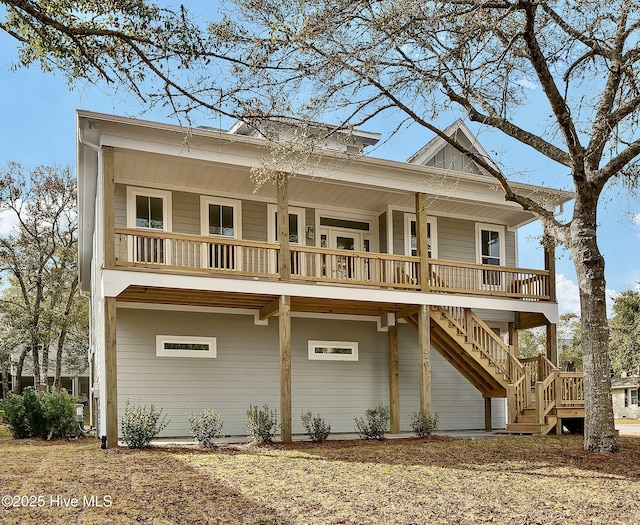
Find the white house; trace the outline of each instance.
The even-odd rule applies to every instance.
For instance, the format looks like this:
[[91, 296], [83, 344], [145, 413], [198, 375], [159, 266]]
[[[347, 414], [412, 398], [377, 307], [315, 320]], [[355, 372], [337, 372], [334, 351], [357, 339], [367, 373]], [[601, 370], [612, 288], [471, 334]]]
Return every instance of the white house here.
[[[438, 412], [442, 429], [499, 428], [544, 433], [557, 425], [560, 418], [582, 416], [581, 376], [563, 377], [556, 367], [555, 323], [558, 317], [553, 253], [547, 253], [543, 261], [526, 261], [540, 269], [521, 269], [517, 256], [517, 230], [535, 219], [530, 213], [505, 200], [494, 179], [440, 139], [431, 142], [405, 163], [363, 156], [360, 152], [380, 138], [375, 132], [346, 132], [325, 143], [312, 162], [282, 184], [264, 184], [257, 191], [250, 172], [269, 156], [271, 143], [245, 124], [226, 130], [181, 127], [78, 110], [77, 128], [81, 287], [91, 293], [91, 367], [97, 431], [114, 447], [121, 413], [127, 398], [164, 409], [172, 419], [163, 436], [188, 436], [187, 413], [212, 407], [223, 416], [227, 434], [244, 436], [243, 416], [250, 404], [278, 408], [283, 441], [303, 432], [299, 414], [308, 409], [330, 421], [333, 432], [353, 432], [353, 418], [383, 401], [391, 406], [391, 432], [408, 431], [411, 412]], [[534, 362], [517, 360], [517, 330], [535, 326], [548, 326], [548, 355]], [[569, 201], [572, 193], [515, 183], [516, 191], [544, 197], [550, 209]], [[446, 131], [487, 155], [463, 123], [459, 121]], [[282, 136], [286, 124], [274, 130]]]

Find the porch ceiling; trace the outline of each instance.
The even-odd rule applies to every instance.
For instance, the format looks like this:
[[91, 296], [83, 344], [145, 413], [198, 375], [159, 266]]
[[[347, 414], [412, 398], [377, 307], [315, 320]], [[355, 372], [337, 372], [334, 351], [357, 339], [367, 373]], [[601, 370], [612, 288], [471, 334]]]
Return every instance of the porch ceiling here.
[[[236, 196], [245, 195], [249, 198], [260, 198], [276, 201], [276, 193], [273, 185], [266, 184], [256, 191], [248, 168], [221, 163], [216, 163], [116, 148], [114, 155], [116, 182], [149, 186], [207, 194]], [[312, 207], [335, 207], [379, 215], [390, 206], [412, 210], [415, 206], [415, 197], [412, 192], [397, 190], [382, 190], [364, 185], [353, 185], [341, 181], [319, 180], [306, 176], [297, 176], [290, 181], [289, 198], [291, 204]], [[515, 227], [531, 221], [532, 215], [509, 203], [498, 205], [466, 200], [444, 192], [433, 196], [428, 200], [429, 212], [433, 214], [484, 220], [502, 223], [510, 227]]]
[[[117, 301], [124, 302], [177, 305], [219, 308], [233, 308], [257, 310], [267, 305], [279, 296], [273, 295], [250, 294], [231, 292], [218, 292], [137, 286], [133, 285], [126, 288], [122, 293], [117, 296]], [[291, 297], [291, 312], [299, 312], [350, 315], [377, 316], [384, 314], [398, 312], [412, 306], [402, 303], [384, 303], [361, 301], [312, 298], [302, 297]]]

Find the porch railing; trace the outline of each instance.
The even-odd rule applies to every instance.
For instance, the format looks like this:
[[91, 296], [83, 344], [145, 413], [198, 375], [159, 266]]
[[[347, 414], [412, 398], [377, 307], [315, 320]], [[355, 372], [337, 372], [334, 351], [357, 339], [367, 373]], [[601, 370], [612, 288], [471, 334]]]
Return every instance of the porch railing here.
[[[279, 244], [220, 237], [179, 234], [160, 231], [123, 228], [115, 228], [116, 266], [160, 268], [187, 271], [267, 278], [278, 278]], [[321, 248], [297, 245], [291, 245], [291, 278], [295, 280], [347, 284], [409, 290], [420, 290], [420, 257]], [[450, 293], [499, 296], [540, 301], [550, 300], [549, 271], [529, 270], [497, 266], [481, 265], [431, 259], [429, 263], [429, 291], [433, 293]]]

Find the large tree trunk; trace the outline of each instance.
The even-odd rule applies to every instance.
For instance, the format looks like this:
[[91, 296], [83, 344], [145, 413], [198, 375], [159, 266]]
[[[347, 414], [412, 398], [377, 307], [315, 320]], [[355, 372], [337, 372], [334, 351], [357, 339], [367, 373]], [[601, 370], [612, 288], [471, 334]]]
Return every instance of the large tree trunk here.
[[34, 386], [36, 391], [40, 392], [42, 388], [41, 380], [40, 357], [39, 344], [36, 342], [32, 342], [31, 348], [32, 356], [32, 361], [33, 365], [32, 367], [32, 371], [34, 378]]
[[9, 377], [10, 361], [8, 360], [2, 365], [2, 396], [0, 397], [5, 397], [9, 392]]
[[[42, 346], [41, 360], [40, 367], [40, 387], [38, 390], [43, 392], [48, 390], [48, 382], [49, 360], [49, 342], [47, 339]], [[50, 326], [48, 330], [50, 333]]]
[[597, 246], [596, 223], [597, 195], [592, 199], [579, 198], [576, 202], [571, 234], [571, 249], [578, 278], [580, 294], [584, 375], [585, 419], [584, 446], [586, 450], [608, 452], [615, 452], [619, 449], [615, 429], [611, 394], [610, 363], [608, 351], [609, 333], [606, 305], [605, 261]]

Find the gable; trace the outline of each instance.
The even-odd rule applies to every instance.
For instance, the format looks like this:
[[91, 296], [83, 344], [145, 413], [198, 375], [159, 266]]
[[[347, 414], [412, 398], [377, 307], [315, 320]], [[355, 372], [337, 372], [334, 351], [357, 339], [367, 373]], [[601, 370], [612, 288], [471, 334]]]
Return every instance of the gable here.
[[[489, 175], [467, 154], [459, 151], [440, 137], [436, 137], [408, 159], [408, 163], [416, 164], [478, 175]], [[460, 119], [459, 119], [443, 131], [446, 135], [453, 138], [466, 149], [485, 158], [494, 168], [498, 169], [477, 139]]]

